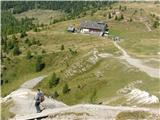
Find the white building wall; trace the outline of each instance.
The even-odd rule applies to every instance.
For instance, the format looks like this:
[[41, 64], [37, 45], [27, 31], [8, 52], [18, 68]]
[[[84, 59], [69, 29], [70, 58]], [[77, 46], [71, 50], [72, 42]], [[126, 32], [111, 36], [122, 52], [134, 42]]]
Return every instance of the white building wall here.
[[81, 33], [89, 33], [89, 29], [81, 29]]

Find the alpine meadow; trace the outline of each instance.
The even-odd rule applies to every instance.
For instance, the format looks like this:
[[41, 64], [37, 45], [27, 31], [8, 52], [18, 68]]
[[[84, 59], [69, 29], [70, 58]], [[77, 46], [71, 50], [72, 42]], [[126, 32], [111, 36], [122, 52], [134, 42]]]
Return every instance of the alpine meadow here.
[[[49, 120], [136, 120], [156, 120], [160, 119], [160, 33], [160, 4], [159, 0], [155, 1], [2, 1], [1, 2], [1, 101], [1, 120], [32, 120], [36, 119]], [[39, 93], [43, 93], [43, 100], [37, 104], [38, 97]]]

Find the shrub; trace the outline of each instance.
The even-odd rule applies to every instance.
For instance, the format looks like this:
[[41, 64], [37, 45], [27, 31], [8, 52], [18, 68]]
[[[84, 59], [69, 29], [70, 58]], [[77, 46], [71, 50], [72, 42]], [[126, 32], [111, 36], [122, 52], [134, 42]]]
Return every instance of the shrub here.
[[121, 10], [122, 6], [121, 8], [121, 4], [119, 7], [119, 10]]
[[36, 43], [39, 47], [41, 44], [39, 40], [37, 40]]
[[22, 38], [28, 35], [27, 34], [25, 31], [22, 31], [20, 37], [21, 38]]
[[110, 4], [109, 9], [112, 9], [112, 6]]
[[134, 111], [132, 112], [128, 111], [126, 112], [121, 112], [116, 116], [116, 120], [130, 120], [128, 119], [133, 120], [140, 120], [149, 118], [149, 116], [150, 116], [152, 120], [151, 114], [147, 112], [141, 111]]
[[27, 38], [26, 37], [25, 43], [29, 46], [33, 45], [32, 44], [31, 41]]
[[68, 93], [70, 90], [68, 86], [68, 84], [65, 84], [63, 88], [63, 92], [62, 90], [63, 94], [64, 94]]
[[108, 17], [110, 20], [112, 16], [111, 17], [111, 13], [110, 14], [109, 12]]
[[94, 8], [91, 12], [91, 16], [93, 16], [96, 11]]
[[16, 36], [14, 34], [12, 37], [13, 40], [17, 40]]
[[127, 10], [127, 6], [124, 6], [124, 10]]
[[154, 20], [153, 26], [154, 28], [158, 28], [159, 26], [159, 21], [157, 19], [155, 22]]
[[19, 55], [21, 53], [19, 49], [19, 46], [17, 45], [16, 44], [13, 50], [13, 55]]
[[26, 57], [27, 59], [31, 59], [32, 57], [31, 53], [32, 52], [28, 51]]
[[72, 50], [74, 49], [69, 48], [69, 50], [72, 55], [77, 54], [77, 50]]
[[13, 41], [9, 40], [8, 39], [7, 46], [8, 49], [13, 49], [14, 48], [14, 44]]
[[54, 72], [50, 80], [49, 81], [49, 87], [52, 88], [53, 86], [57, 86], [59, 83], [60, 78], [56, 76], [56, 72], [55, 74]]
[[42, 57], [40, 56], [38, 56], [36, 62], [36, 67], [35, 65], [36, 72], [38, 72], [42, 70], [45, 66], [45, 64], [46, 63], [42, 62]]
[[32, 43], [33, 45], [37, 43], [34, 37], [32, 40]]
[[131, 17], [129, 20], [131, 23], [133, 21]]
[[116, 14], [115, 19], [116, 20], [118, 20], [118, 16]]
[[59, 95], [57, 91], [55, 91], [53, 97], [55, 98], [59, 97]]
[[121, 20], [125, 19], [124, 18], [123, 14], [121, 14], [120, 19]]
[[61, 46], [61, 50], [64, 50], [64, 45], [62, 44]]
[[0, 82], [1, 86], [2, 84], [3, 86], [4, 80], [1, 79]]

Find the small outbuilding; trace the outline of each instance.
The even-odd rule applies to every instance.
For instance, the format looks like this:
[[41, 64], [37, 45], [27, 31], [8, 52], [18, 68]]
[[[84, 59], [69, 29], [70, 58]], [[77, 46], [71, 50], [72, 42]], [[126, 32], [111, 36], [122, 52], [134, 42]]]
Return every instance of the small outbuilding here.
[[71, 26], [70, 25], [67, 29], [68, 32], [75, 32], [75, 27]]

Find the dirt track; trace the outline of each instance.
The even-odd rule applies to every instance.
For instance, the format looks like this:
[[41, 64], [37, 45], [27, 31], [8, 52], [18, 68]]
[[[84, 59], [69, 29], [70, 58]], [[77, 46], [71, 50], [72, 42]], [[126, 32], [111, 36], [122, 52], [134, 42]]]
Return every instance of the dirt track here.
[[139, 59], [131, 58], [133, 57], [129, 56], [127, 52], [120, 46], [119, 46], [117, 42], [114, 42], [114, 44], [123, 54], [121, 57], [121, 59], [125, 60], [127, 62], [131, 65], [134, 66], [139, 69], [139, 70], [144, 72], [150, 76], [156, 78], [160, 78], [160, 69], [154, 68], [148, 66], [143, 64], [143, 62]]

